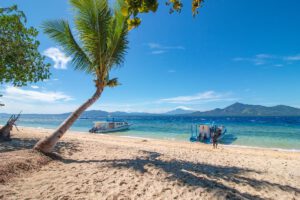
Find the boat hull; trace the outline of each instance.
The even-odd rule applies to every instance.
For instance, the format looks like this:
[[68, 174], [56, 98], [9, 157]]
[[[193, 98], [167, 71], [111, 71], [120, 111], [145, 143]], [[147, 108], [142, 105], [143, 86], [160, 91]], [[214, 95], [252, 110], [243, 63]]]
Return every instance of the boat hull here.
[[116, 132], [125, 131], [129, 129], [131, 125], [125, 125], [125, 126], [109, 129], [102, 129], [90, 130], [91, 133], [107, 133]]

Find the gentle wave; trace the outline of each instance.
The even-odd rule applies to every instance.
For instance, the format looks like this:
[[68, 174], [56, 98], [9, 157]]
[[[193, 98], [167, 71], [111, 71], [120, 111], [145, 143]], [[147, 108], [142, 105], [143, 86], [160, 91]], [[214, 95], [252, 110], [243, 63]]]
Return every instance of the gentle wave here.
[[279, 148], [275, 148], [269, 147], [271, 148], [265, 147], [259, 147], [253, 146], [237, 145], [223, 145], [223, 147], [228, 148], [226, 147], [232, 148], [230, 147], [235, 148], [243, 148], [252, 149], [267, 150], [281, 151], [286, 152], [300, 152], [300, 149], [287, 149]]

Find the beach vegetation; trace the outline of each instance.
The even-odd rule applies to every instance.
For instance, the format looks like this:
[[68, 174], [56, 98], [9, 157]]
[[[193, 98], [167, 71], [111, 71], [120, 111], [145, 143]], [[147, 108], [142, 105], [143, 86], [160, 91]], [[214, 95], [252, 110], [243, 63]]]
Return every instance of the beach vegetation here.
[[20, 11], [16, 5], [10, 7], [4, 8], [0, 8], [0, 84], [9, 83], [15, 86], [24, 86], [28, 83], [41, 81], [49, 78], [50, 74], [49, 70], [50, 64], [44, 63], [45, 57], [40, 54], [38, 50], [40, 43], [36, 38], [38, 34], [38, 30], [33, 27], [27, 27], [26, 25], [27, 21], [24, 12]]
[[[139, 14], [154, 12], [158, 9], [159, 4], [159, 0], [124, 0], [124, 3], [122, 7], [121, 11], [123, 15], [128, 17], [127, 24], [128, 22], [128, 29], [130, 30], [137, 27], [141, 24], [141, 19], [139, 16]], [[170, 14], [176, 12], [180, 13], [183, 7], [183, 4], [181, 0], [167, 0], [165, 4], [170, 8], [169, 11]], [[203, 4], [204, 0], [193, 0], [191, 1], [192, 7], [192, 14], [194, 17], [199, 13], [198, 8]]]

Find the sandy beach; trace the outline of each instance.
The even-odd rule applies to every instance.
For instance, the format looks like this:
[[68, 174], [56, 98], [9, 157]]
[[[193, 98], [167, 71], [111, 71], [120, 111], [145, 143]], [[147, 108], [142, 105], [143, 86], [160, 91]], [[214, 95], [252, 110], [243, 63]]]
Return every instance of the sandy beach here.
[[56, 149], [56, 153], [61, 154], [61, 159], [53, 159], [30, 150], [37, 140], [49, 134], [51, 130], [44, 129], [26, 128], [22, 127], [19, 132], [14, 130], [12, 142], [0, 142], [0, 199], [133, 199], [300, 199], [300, 153], [262, 149], [256, 149], [220, 146], [216, 151], [210, 145], [182, 142], [147, 139], [118, 137], [118, 136], [88, 134], [77, 132], [68, 132], [61, 141]]

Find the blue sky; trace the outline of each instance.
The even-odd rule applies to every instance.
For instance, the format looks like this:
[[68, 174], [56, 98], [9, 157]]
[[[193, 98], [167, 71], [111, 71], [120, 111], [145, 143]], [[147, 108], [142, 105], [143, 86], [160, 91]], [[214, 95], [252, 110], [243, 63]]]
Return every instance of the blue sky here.
[[[296, 0], [280, 1], [276, 3], [272, 0], [206, 0], [197, 17], [193, 18], [190, 11], [190, 0], [184, 0], [184, 8], [181, 14], [175, 14], [170, 15], [164, 1], [160, 1], [159, 10], [154, 14], [141, 15], [142, 25], [129, 33], [130, 46], [124, 65], [120, 68], [112, 72], [111, 77], [118, 77], [122, 85], [114, 89], [107, 88], [98, 102], [91, 109], [99, 109], [109, 111], [132, 111], [163, 112], [179, 107], [203, 111], [218, 107], [222, 108], [237, 101], [252, 104], [272, 105], [283, 104], [300, 107], [299, 77], [300, 73], [300, 1]], [[47, 61], [51, 63], [52, 76], [50, 80], [20, 88], [15, 88], [8, 85], [1, 86], [1, 92], [5, 97], [1, 99], [6, 105], [0, 112], [17, 112], [21, 110], [26, 113], [58, 113], [71, 111], [91, 96], [95, 89], [91, 77], [79, 71], [74, 71], [67, 57], [63, 53], [62, 49], [45, 36], [41, 31], [38, 38], [41, 43], [40, 49], [41, 53], [48, 55]], [[72, 22], [72, 12], [67, 0], [2, 0], [0, 6], [4, 7], [15, 3], [26, 13], [29, 25], [39, 27], [44, 20], [64, 18]]]

